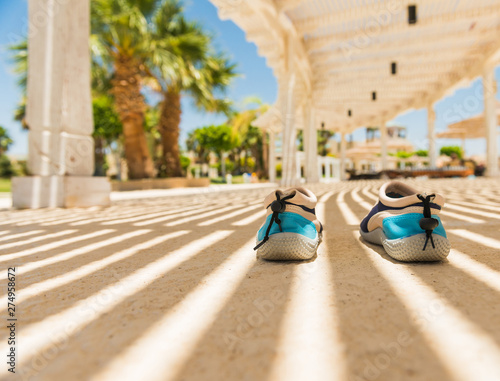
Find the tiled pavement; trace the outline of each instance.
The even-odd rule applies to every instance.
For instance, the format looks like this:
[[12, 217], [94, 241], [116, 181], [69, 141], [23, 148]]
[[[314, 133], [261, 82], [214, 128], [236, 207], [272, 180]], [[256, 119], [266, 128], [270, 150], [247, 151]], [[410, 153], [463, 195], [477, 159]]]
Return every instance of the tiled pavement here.
[[448, 261], [440, 263], [396, 264], [381, 249], [360, 240], [357, 225], [373, 204], [382, 181], [343, 182], [310, 186], [320, 199], [317, 212], [325, 227], [325, 238], [315, 261], [304, 263], [275, 263], [256, 260], [253, 248], [256, 232], [263, 220], [262, 200], [270, 189], [231, 190], [204, 194], [115, 201], [110, 208], [8, 211], [0, 213], [1, 308], [4, 319], [0, 333], [1, 356], [7, 357], [7, 268], [16, 266], [17, 367], [15, 376], [7, 372], [7, 364], [0, 365], [0, 380], [171, 380], [500, 380], [500, 181], [484, 179], [468, 180], [410, 180], [417, 188], [443, 193], [448, 200], [442, 215], [453, 248]]

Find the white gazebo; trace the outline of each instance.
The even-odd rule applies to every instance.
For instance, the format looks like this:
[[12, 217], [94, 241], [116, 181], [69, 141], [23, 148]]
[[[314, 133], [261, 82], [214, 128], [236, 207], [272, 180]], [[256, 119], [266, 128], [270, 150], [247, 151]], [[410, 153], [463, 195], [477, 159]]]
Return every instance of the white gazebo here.
[[220, 18], [233, 20], [246, 34], [248, 40], [254, 42], [276, 75], [279, 87], [278, 99], [275, 108], [281, 115], [279, 124], [272, 127], [283, 132], [283, 185], [291, 185], [297, 181], [295, 135], [300, 124], [304, 130], [307, 181], [317, 181], [316, 131], [322, 125], [341, 134], [341, 166], [344, 173], [346, 144], [345, 135], [362, 126], [381, 125], [381, 168], [387, 168], [387, 121], [410, 109], [426, 108], [428, 112], [428, 140], [430, 166], [436, 166], [436, 155], [433, 104], [455, 89], [465, 85], [478, 76], [482, 76], [484, 85], [485, 120], [488, 143], [488, 176], [498, 176], [498, 150], [496, 137], [495, 102], [496, 87], [494, 69], [500, 58], [500, 3], [496, 0], [444, 0], [439, 2], [428, 0], [386, 0], [375, 2], [320, 0], [210, 0], [218, 7]]
[[[380, 160], [382, 148], [382, 140], [374, 135], [363, 142], [354, 142], [353, 146], [346, 151], [346, 157], [352, 161], [354, 169], [359, 170], [368, 170], [379, 171], [383, 169]], [[407, 161], [389, 155], [394, 154], [400, 151], [409, 152], [414, 152], [414, 146], [406, 137], [406, 128], [399, 126], [388, 126], [387, 129], [388, 136], [385, 145], [388, 155], [387, 160], [386, 169], [397, 169], [397, 163]], [[371, 129], [374, 133], [376, 129], [372, 128]]]
[[[462, 139], [462, 150], [465, 151], [465, 140], [470, 139], [487, 138], [488, 131], [486, 127], [487, 123], [483, 114], [480, 114], [449, 125], [446, 130], [441, 132], [436, 135], [437, 138], [450, 139]], [[500, 102], [497, 102], [496, 109], [496, 117], [495, 122], [497, 127], [500, 126]], [[497, 128], [497, 135], [500, 133]]]

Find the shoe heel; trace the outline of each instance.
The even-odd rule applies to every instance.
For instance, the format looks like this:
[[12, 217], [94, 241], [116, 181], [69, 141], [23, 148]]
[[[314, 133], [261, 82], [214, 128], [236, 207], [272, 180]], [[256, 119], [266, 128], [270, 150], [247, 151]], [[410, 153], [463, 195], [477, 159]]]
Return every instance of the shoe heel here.
[[429, 241], [424, 251], [423, 248], [426, 242], [426, 234], [423, 233], [404, 238], [391, 240], [387, 239], [388, 238], [382, 240], [382, 244], [388, 255], [399, 261], [408, 262], [431, 261], [440, 261], [446, 258], [450, 252], [451, 246], [447, 238], [437, 235], [433, 235], [434, 248]]
[[285, 233], [277, 233], [270, 236], [268, 241], [257, 250], [257, 258], [269, 260], [285, 261], [286, 260], [307, 260], [313, 258], [316, 254], [317, 249], [321, 241], [321, 237], [320, 235], [315, 239], [308, 238], [300, 234], [284, 232]]

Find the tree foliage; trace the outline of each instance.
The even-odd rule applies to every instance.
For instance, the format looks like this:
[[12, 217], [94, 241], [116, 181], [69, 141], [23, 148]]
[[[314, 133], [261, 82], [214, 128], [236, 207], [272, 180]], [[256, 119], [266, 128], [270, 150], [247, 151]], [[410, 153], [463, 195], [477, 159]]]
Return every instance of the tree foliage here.
[[13, 166], [9, 158], [5, 155], [1, 155], [0, 158], [0, 177], [3, 178], [10, 178], [16, 174]]
[[457, 146], [443, 146], [445, 147], [441, 147], [440, 152], [441, 155], [452, 156], [452, 155], [456, 155], [458, 159], [462, 159], [463, 155], [463, 151], [462, 151], [461, 147]]
[[0, 156], [4, 154], [9, 148], [13, 143], [13, 141], [10, 137], [7, 130], [4, 127], [0, 126]]
[[163, 98], [158, 128], [161, 135], [163, 150], [163, 157], [161, 161], [162, 171], [161, 176], [179, 176], [181, 172], [180, 152], [179, 141], [182, 106], [181, 97], [185, 95], [190, 96], [196, 106], [201, 110], [212, 112], [219, 112], [230, 113], [230, 103], [224, 96], [225, 90], [235, 75], [235, 65], [230, 62], [224, 54], [214, 51], [211, 36], [197, 23], [187, 21], [184, 16], [182, 3], [178, 0], [168, 0], [163, 2], [153, 19], [152, 26], [152, 36], [153, 42], [159, 48], [172, 53], [172, 60], [167, 62], [155, 61], [148, 65], [153, 68], [148, 79], [151, 87], [159, 92]]
[[415, 152], [415, 156], [416, 155], [420, 157], [428, 157], [428, 150], [424, 150], [420, 149], [422, 150], [418, 150]]
[[395, 153], [395, 157], [403, 159], [406, 159], [412, 157], [414, 154], [414, 152], [399, 151]]
[[11, 45], [7, 48], [11, 51], [11, 59], [14, 65], [14, 74], [17, 75], [17, 83], [23, 94], [14, 113], [14, 120], [21, 122], [23, 129], [29, 129], [25, 119], [26, 113], [26, 95], [28, 72], [28, 62], [27, 43], [27, 39], [24, 40], [16, 44]]
[[[317, 151], [319, 155], [324, 156], [328, 155], [329, 141], [335, 136], [335, 132], [328, 130], [317, 130]], [[304, 151], [304, 147], [303, 143], [304, 143], [303, 131], [299, 130], [297, 134], [298, 144], [298, 151]]]
[[114, 106], [113, 99], [109, 96], [104, 95], [93, 98], [93, 107], [94, 129], [93, 136], [105, 139], [108, 144], [110, 144], [121, 136], [122, 132], [122, 125]]
[[220, 157], [221, 157], [222, 153], [228, 152], [241, 144], [239, 137], [233, 134], [231, 127], [227, 125], [220, 125], [218, 126], [212, 125], [196, 129], [191, 136], [192, 138], [188, 144], [196, 151], [200, 151], [203, 146], [204, 151], [212, 152]]

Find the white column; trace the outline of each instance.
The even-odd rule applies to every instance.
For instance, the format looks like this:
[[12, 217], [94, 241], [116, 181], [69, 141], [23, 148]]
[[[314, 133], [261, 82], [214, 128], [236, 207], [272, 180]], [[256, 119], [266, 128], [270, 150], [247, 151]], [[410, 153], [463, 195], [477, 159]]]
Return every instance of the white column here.
[[382, 120], [380, 127], [381, 150], [381, 162], [382, 170], [384, 170], [388, 169], [387, 150], [387, 141], [388, 137], [387, 130], [386, 122]]
[[427, 113], [428, 141], [428, 145], [429, 163], [430, 167], [435, 168], [437, 165], [436, 137], [435, 128], [435, 112], [432, 103], [427, 106]]
[[324, 158], [320, 157], [317, 164], [317, 172], [319, 181], [321, 181], [321, 180], [323, 176], [323, 169], [322, 171], [323, 165], [323, 159]]
[[329, 159], [325, 160], [325, 178], [328, 182], [331, 178], [331, 164]]
[[301, 155], [297, 153], [295, 155], [295, 164], [296, 178], [300, 180], [302, 176], [302, 155]]
[[294, 169], [295, 165], [296, 139], [296, 133], [294, 121], [295, 117], [294, 98], [295, 73], [288, 78], [286, 82], [280, 84], [280, 91], [285, 99], [283, 99], [282, 104], [283, 133], [282, 152], [282, 175], [281, 186], [291, 186], [295, 184], [296, 180], [296, 174]]
[[333, 170], [333, 178], [337, 180], [340, 180], [340, 172], [339, 161], [338, 159], [334, 159]]
[[[90, 0], [83, 0], [74, 2], [49, 0], [29, 0], [29, 57], [27, 99], [27, 122], [30, 128], [28, 139], [29, 145], [28, 167], [32, 176], [13, 179], [13, 206], [21, 208], [57, 207], [109, 205], [110, 184], [105, 177], [90, 177], [94, 171], [94, 143], [92, 138], [93, 126], [90, 79], [90, 55], [88, 42], [90, 31]], [[43, 23], [39, 21], [40, 14], [45, 18]]]
[[268, 171], [269, 181], [272, 183], [276, 182], [276, 169], [275, 136], [275, 132], [271, 130], [269, 130], [269, 139], [268, 150], [269, 148], [268, 157]]
[[345, 180], [346, 178], [346, 142], [346, 133], [342, 132], [341, 135], [340, 156], [340, 168], [341, 172], [340, 176], [341, 180]]
[[295, 68], [296, 56], [295, 52], [296, 44], [291, 34], [284, 34], [284, 41], [285, 50], [284, 61], [284, 72], [279, 82], [279, 92], [282, 111], [283, 134], [282, 155], [282, 175], [281, 186], [292, 186], [297, 182], [295, 168], [296, 136], [295, 119], [296, 113], [294, 101], [296, 78], [296, 72]]
[[315, 115], [314, 110], [311, 106], [311, 102], [308, 102], [307, 110], [306, 115], [304, 126], [304, 135], [305, 171], [305, 175], [307, 183], [316, 183], [319, 181], [318, 172], [318, 163], [317, 140], [317, 132], [315, 120]]
[[495, 79], [494, 66], [485, 68], [483, 76], [484, 98], [484, 102], [485, 108], [484, 113], [486, 128], [487, 158], [487, 176], [491, 177], [495, 177], [499, 175], [498, 156], [498, 137], [497, 128], [496, 105], [496, 100], [495, 100], [497, 88]]

